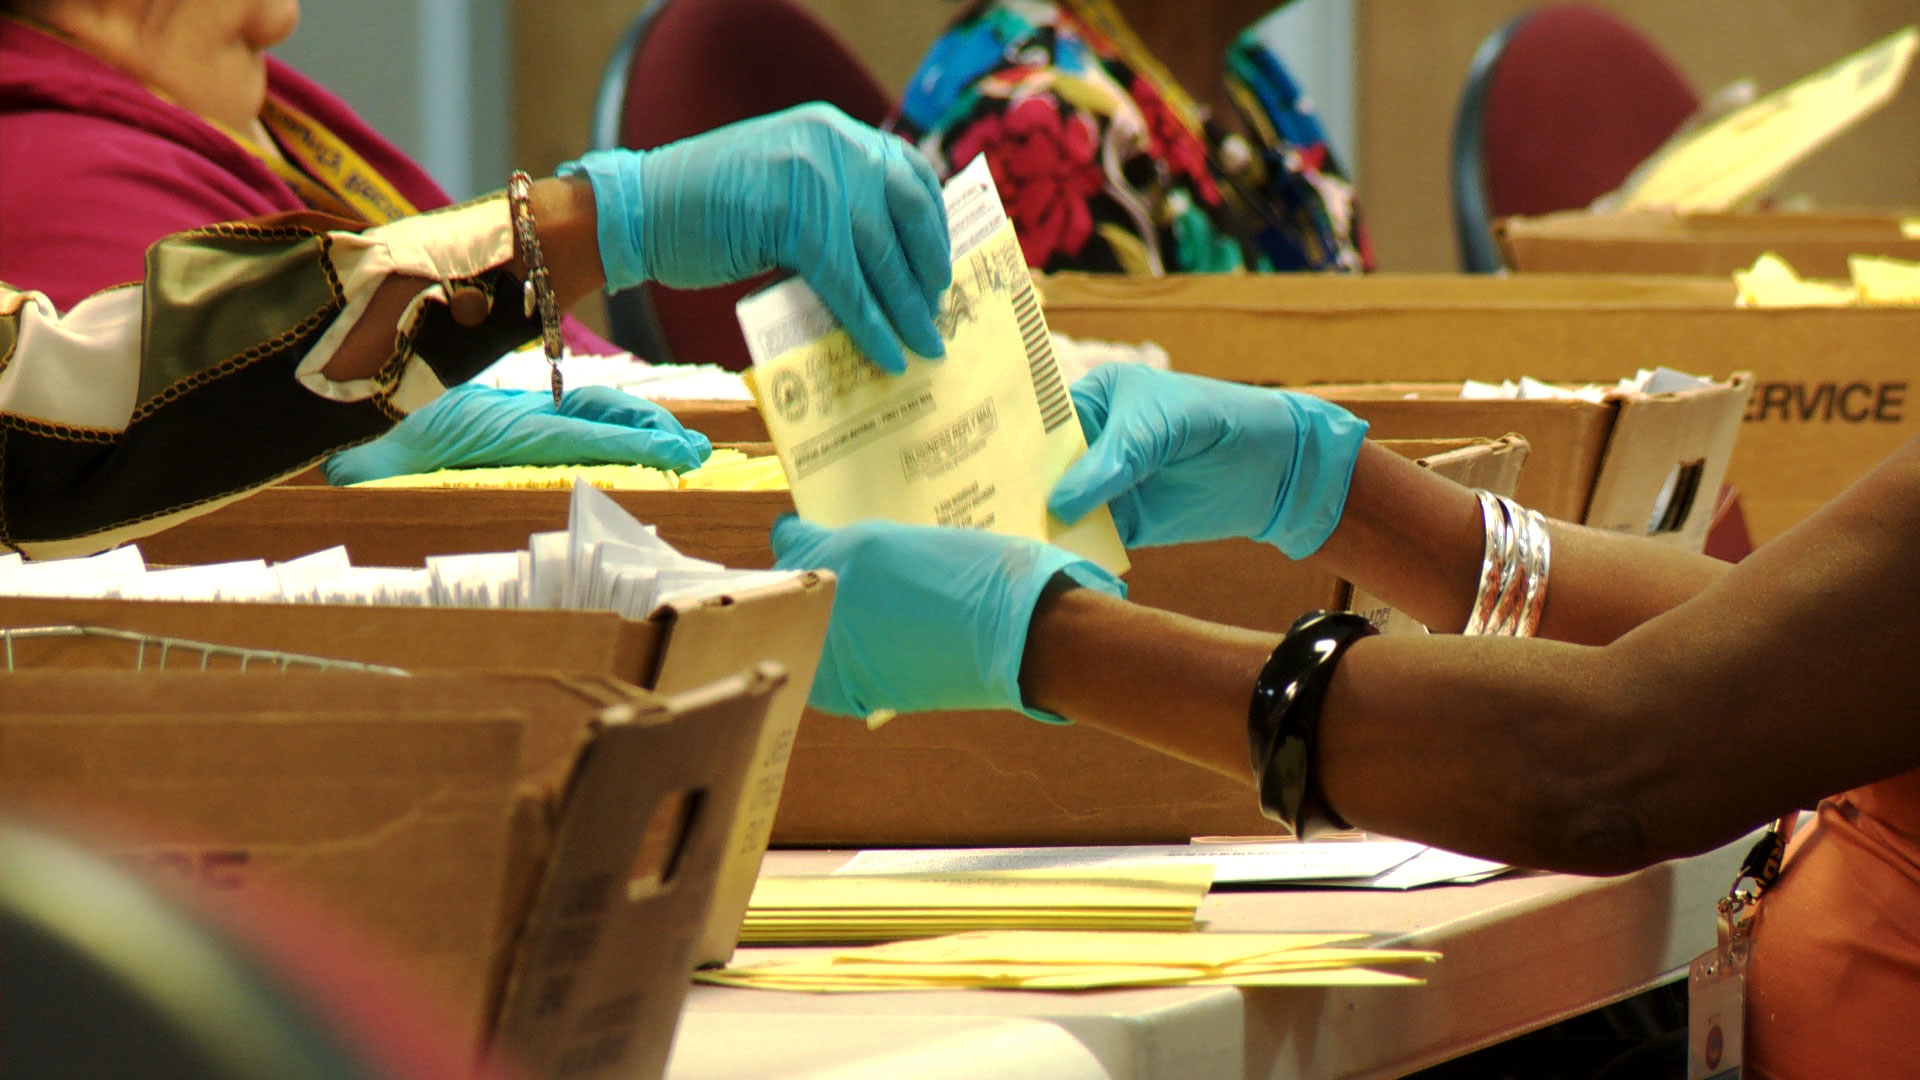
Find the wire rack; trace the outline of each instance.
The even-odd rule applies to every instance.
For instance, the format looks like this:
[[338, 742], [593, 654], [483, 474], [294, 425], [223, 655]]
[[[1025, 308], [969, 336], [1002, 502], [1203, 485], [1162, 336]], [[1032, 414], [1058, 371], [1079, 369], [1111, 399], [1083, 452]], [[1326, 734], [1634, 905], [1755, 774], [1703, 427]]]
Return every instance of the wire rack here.
[[230, 646], [111, 628], [76, 625], [0, 628], [0, 647], [7, 673], [27, 669], [16, 661], [16, 643], [65, 639], [121, 642], [134, 647], [133, 670], [208, 670], [219, 660], [221, 670], [248, 670], [255, 666], [275, 668], [282, 671], [297, 670], [406, 675], [407, 671], [394, 667], [319, 657], [291, 652]]

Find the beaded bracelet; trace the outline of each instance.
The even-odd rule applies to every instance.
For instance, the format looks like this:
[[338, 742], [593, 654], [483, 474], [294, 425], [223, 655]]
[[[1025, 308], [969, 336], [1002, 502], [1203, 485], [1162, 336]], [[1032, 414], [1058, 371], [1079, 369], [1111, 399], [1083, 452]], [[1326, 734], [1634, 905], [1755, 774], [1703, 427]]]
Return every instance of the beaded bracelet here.
[[1348, 827], [1328, 805], [1313, 776], [1320, 710], [1339, 657], [1356, 641], [1377, 632], [1367, 618], [1350, 612], [1314, 611], [1296, 621], [1268, 659], [1256, 681], [1249, 709], [1248, 726], [1252, 764], [1263, 815], [1286, 825], [1299, 838], [1306, 839]]
[[527, 267], [527, 277], [523, 292], [524, 314], [531, 319], [537, 312], [541, 323], [543, 350], [550, 365], [552, 394], [556, 409], [560, 406], [564, 383], [559, 365], [564, 345], [561, 333], [558, 306], [535, 226], [531, 205], [532, 180], [524, 170], [515, 170], [508, 176], [507, 195], [515, 237]]

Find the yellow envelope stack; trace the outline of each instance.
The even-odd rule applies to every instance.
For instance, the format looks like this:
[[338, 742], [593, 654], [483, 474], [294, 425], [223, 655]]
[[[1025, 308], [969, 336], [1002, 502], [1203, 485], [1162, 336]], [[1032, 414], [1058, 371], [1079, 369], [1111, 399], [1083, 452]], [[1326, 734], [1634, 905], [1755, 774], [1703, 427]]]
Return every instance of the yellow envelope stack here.
[[715, 449], [705, 464], [684, 474], [637, 465], [512, 466], [446, 469], [428, 473], [400, 475], [362, 482], [353, 486], [377, 488], [474, 488], [536, 490], [569, 490], [578, 479], [602, 490], [786, 490], [787, 482], [778, 458], [771, 455], [754, 457], [734, 448]]
[[1211, 883], [1212, 867], [1204, 864], [1167, 867], [1118, 867], [992, 871], [950, 874], [763, 876], [756, 885], [741, 934], [743, 944], [892, 941], [978, 930], [1064, 930], [1185, 931], [1194, 928], [1195, 914]]
[[1432, 951], [1366, 948], [1350, 945], [1365, 935], [1330, 933], [1263, 933], [987, 931], [834, 952], [830, 955], [699, 973], [700, 981], [736, 987], [821, 992], [966, 989], [971, 988], [1063, 990], [1156, 986], [1383, 986], [1424, 984], [1419, 970], [1440, 958]]

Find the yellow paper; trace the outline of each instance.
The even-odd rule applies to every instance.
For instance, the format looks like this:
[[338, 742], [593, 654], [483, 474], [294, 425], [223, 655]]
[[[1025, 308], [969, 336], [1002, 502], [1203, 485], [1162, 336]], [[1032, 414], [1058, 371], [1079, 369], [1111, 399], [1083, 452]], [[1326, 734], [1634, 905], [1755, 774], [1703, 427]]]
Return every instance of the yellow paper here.
[[1730, 210], [1756, 195], [1774, 178], [1888, 100], [1902, 83], [1920, 41], [1920, 32], [1911, 26], [1849, 57], [1680, 138], [1661, 150], [1621, 192], [1622, 210], [1669, 209], [1698, 212]]
[[1920, 305], [1920, 263], [1884, 257], [1854, 256], [1849, 259], [1849, 268], [1853, 283], [1862, 303], [1871, 306], [1897, 306]]
[[1743, 307], [1766, 308], [1818, 307], [1841, 307], [1854, 305], [1859, 299], [1853, 286], [1803, 280], [1779, 255], [1768, 253], [1761, 256], [1750, 270], [1734, 272], [1734, 279], [1738, 292], [1736, 303]]
[[865, 360], [803, 281], [790, 280], [742, 301], [737, 311], [756, 365], [749, 381], [788, 477], [797, 511], [810, 520], [833, 527], [869, 519], [980, 528], [1055, 543], [1118, 575], [1130, 565], [1108, 513], [1103, 507], [1070, 528], [1048, 513], [1045, 501], [1055, 482], [1086, 448], [1011, 222], [1004, 213], [983, 160], [978, 160], [949, 182], [946, 191], [954, 254], [953, 282], [936, 317], [948, 350], [943, 362], [909, 356], [905, 375], [889, 377]]
[[1092, 962], [1167, 965], [1214, 968], [1236, 963], [1277, 958], [1296, 951], [1315, 950], [1332, 943], [1357, 940], [1365, 936], [1353, 933], [1059, 933], [1009, 933], [962, 934], [936, 940], [907, 942], [862, 950], [855, 956], [881, 962], [940, 963], [1045, 963], [1078, 964]]
[[1421, 986], [1427, 982], [1423, 977], [1378, 971], [1363, 967], [1346, 968], [1195, 979], [1185, 985], [1199, 986], [1226, 985], [1246, 987], [1298, 987]]
[[956, 874], [862, 876], [766, 876], [757, 883], [740, 933], [746, 943], [895, 941], [983, 930], [1053, 930], [1190, 931], [1211, 880], [1210, 864], [1165, 866], [996, 871]]
[[700, 975], [707, 981], [744, 987], [822, 992], [985, 989], [1080, 990], [1129, 986], [1327, 986], [1418, 985], [1424, 980], [1408, 972], [1436, 961], [1440, 955], [1431, 951], [1338, 946], [1329, 942], [1358, 940], [1359, 934], [1048, 933], [999, 932], [965, 934], [937, 940], [884, 945]]
[[891, 875], [864, 877], [855, 875], [763, 876], [757, 881], [748, 910], [755, 914], [778, 910], [826, 913], [836, 909], [955, 909], [988, 911], [995, 909], [1196, 908], [1211, 883], [1212, 867], [1206, 864], [1159, 867], [1082, 868], [1067, 870], [1021, 870], [942, 875]]
[[715, 449], [703, 466], [684, 474], [638, 465], [603, 464], [596, 465], [510, 466], [445, 469], [427, 473], [398, 475], [361, 482], [352, 486], [374, 488], [473, 488], [539, 490], [570, 490], [577, 479], [603, 490], [785, 490], [785, 478], [778, 459], [768, 455], [753, 458], [734, 448]]

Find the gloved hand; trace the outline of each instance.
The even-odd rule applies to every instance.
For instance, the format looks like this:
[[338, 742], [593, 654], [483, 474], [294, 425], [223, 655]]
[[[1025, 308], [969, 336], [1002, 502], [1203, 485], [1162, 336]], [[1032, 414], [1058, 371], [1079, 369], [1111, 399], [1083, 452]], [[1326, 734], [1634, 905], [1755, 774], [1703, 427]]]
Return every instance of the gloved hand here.
[[1109, 504], [1123, 542], [1131, 548], [1246, 536], [1275, 545], [1292, 559], [1306, 558], [1320, 547], [1338, 524], [1367, 424], [1342, 408], [1314, 397], [1151, 369], [1135, 364], [1105, 364], [1078, 380], [1070, 390], [1090, 448], [1063, 476], [1050, 495], [1049, 509], [1070, 524], [1103, 502]]
[[932, 321], [941, 294], [951, 282], [951, 261], [944, 205], [937, 179], [928, 163], [902, 139], [857, 123], [832, 106], [816, 103], [734, 124], [657, 149], [596, 151], [560, 167], [559, 174], [585, 173], [594, 189], [600, 250], [610, 292], [651, 280], [678, 289], [732, 283], [779, 267], [801, 273], [873, 363], [896, 375], [906, 368], [900, 342], [926, 358], [944, 356], [944, 344]]
[[322, 466], [328, 482], [337, 485], [446, 468], [509, 465], [638, 464], [678, 471], [694, 469], [709, 456], [711, 445], [705, 435], [687, 430], [663, 407], [610, 387], [588, 386], [567, 391], [557, 410], [547, 392], [505, 390], [462, 383], [415, 412], [380, 439], [333, 454]]
[[773, 526], [772, 545], [780, 569], [829, 569], [839, 577], [824, 650], [809, 699], [815, 707], [842, 715], [865, 716], [879, 710], [1013, 709], [1052, 723], [1059, 718], [1024, 707], [1018, 683], [1031, 615], [1045, 587], [1060, 573], [1078, 585], [1124, 596], [1124, 586], [1105, 570], [1064, 550], [1031, 540], [968, 529], [942, 528], [869, 521], [834, 530], [787, 515]]

